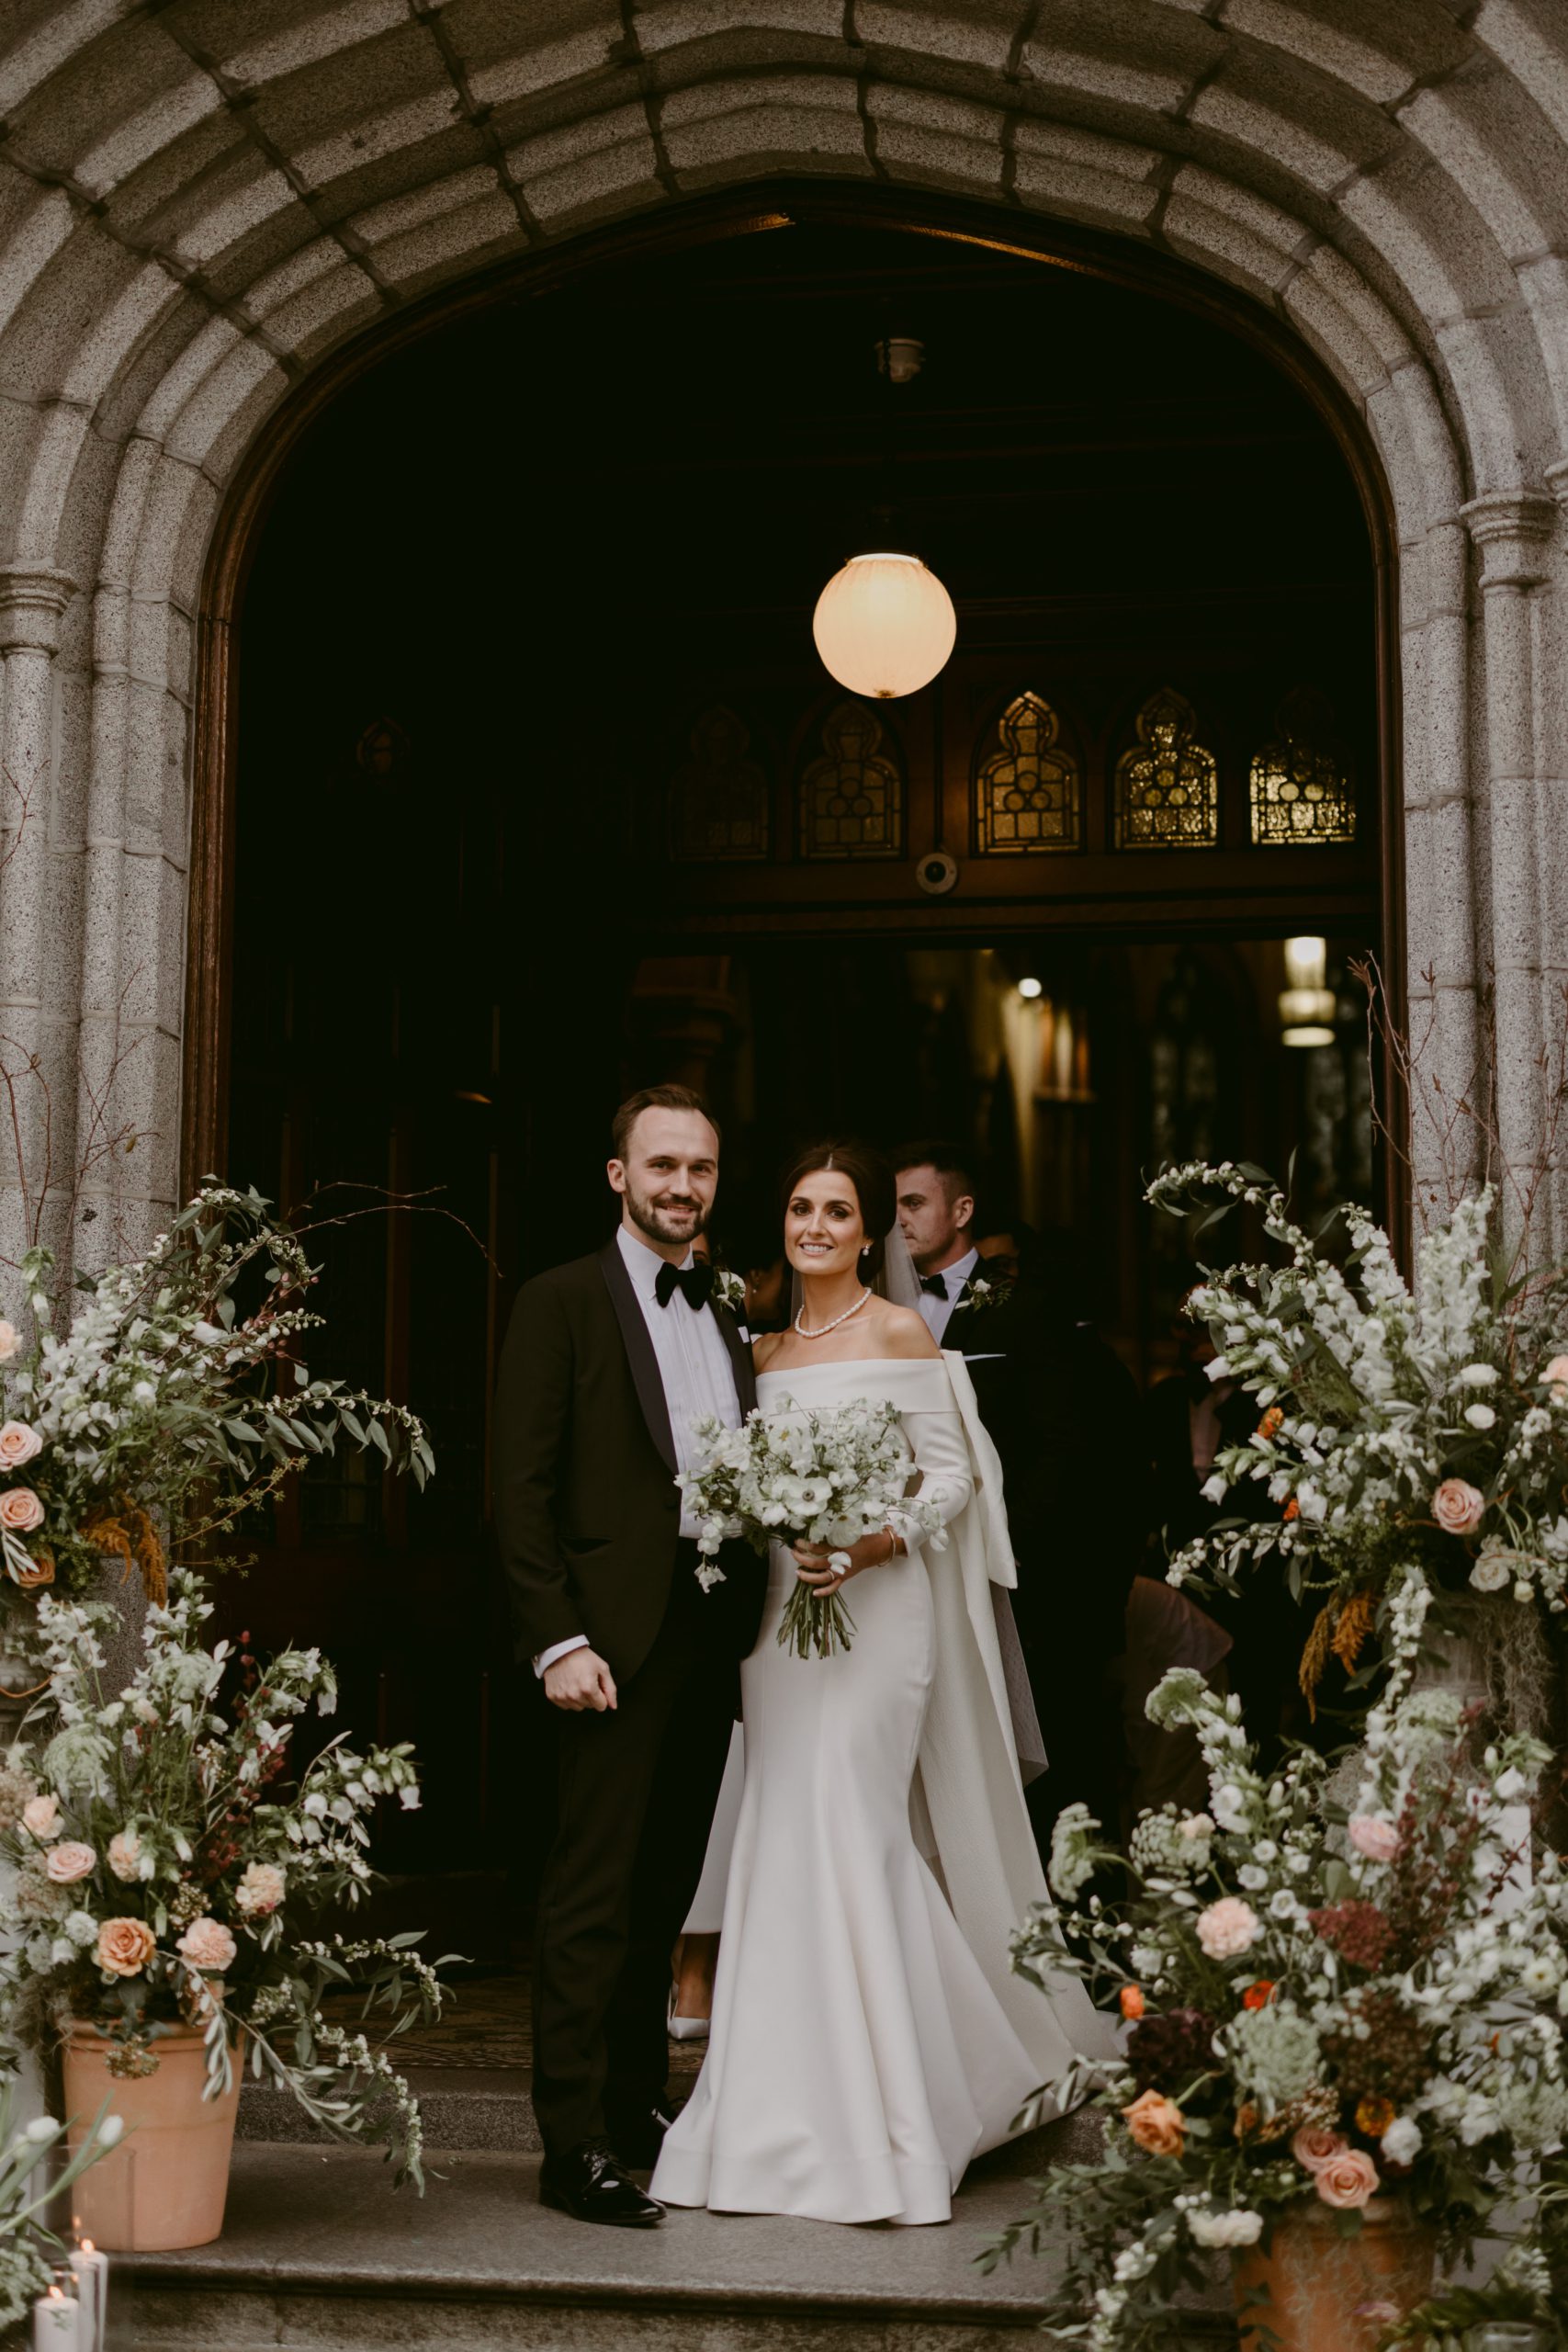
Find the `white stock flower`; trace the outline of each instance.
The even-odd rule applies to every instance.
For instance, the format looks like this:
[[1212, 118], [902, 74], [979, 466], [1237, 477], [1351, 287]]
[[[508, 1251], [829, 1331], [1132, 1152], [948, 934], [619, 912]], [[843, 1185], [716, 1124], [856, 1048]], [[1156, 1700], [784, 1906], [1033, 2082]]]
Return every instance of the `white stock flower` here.
[[1384, 2157], [1391, 2165], [1406, 2166], [1412, 2163], [1424, 2143], [1421, 2131], [1414, 2120], [1407, 2116], [1397, 2116], [1383, 2133], [1380, 2144]]
[[1196, 2211], [1189, 2214], [1189, 2227], [1195, 2243], [1208, 2248], [1230, 2248], [1255, 2245], [1262, 2234], [1263, 2216], [1247, 2208], [1217, 2211]]

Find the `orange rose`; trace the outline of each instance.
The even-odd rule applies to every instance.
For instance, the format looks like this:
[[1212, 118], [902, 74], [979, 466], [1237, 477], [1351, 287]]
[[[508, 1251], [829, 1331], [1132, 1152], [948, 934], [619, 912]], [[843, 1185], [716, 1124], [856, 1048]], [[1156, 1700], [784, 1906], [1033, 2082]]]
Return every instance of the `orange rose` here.
[[1380, 2140], [1395, 2119], [1396, 2109], [1387, 2098], [1377, 2095], [1368, 2095], [1358, 2103], [1354, 2118], [1356, 2129], [1367, 2138]]
[[99, 1928], [96, 1956], [100, 1969], [114, 1976], [128, 1977], [140, 1973], [155, 1951], [155, 1939], [144, 1921], [132, 1917], [116, 1917], [104, 1921]]
[[13, 1566], [10, 1572], [19, 1589], [29, 1590], [52, 1583], [55, 1572], [52, 1556], [46, 1553], [29, 1558], [25, 1566]]
[[1121, 2012], [1123, 2018], [1134, 2022], [1142, 2019], [1145, 2012], [1145, 2001], [1140, 1987], [1135, 1984], [1127, 1984], [1121, 1988], [1119, 1997]]
[[1277, 1988], [1274, 1980], [1258, 1980], [1247, 1989], [1243, 1996], [1244, 2007], [1248, 2010], [1258, 2010], [1267, 2006], [1273, 1996]]
[[1133, 2141], [1148, 2154], [1157, 2156], [1179, 2156], [1184, 2153], [1185, 2118], [1177, 2104], [1150, 2088], [1122, 2111]]
[[1272, 1440], [1282, 1424], [1283, 1416], [1282, 1409], [1276, 1404], [1267, 1409], [1256, 1431], [1257, 1439], [1267, 1442]]
[[1235, 2125], [1235, 2136], [1239, 2140], [1245, 2140], [1257, 2129], [1260, 2119], [1259, 2110], [1254, 2103], [1247, 2102], [1238, 2109]]

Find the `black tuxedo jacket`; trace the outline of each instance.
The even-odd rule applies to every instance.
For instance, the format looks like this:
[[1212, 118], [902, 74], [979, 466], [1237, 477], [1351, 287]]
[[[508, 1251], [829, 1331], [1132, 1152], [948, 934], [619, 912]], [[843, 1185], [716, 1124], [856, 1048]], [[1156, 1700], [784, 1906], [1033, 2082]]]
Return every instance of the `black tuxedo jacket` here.
[[1049, 1289], [1022, 1281], [997, 1304], [955, 1306], [942, 1344], [968, 1357], [982, 1418], [1001, 1458], [1010, 1528], [1020, 1569], [1013, 1610], [1027, 1649], [1037, 1657], [1047, 1645], [1064, 1657], [1111, 1657], [1122, 1648], [1124, 1606], [1144, 1550], [1149, 1521], [1146, 1443], [1136, 1383], [1094, 1328], [1056, 1310]]
[[[501, 1360], [496, 1408], [494, 1496], [497, 1533], [523, 1659], [576, 1635], [585, 1635], [619, 1680], [636, 1674], [660, 1630], [671, 1597], [680, 1520], [676, 1452], [658, 1363], [637, 1295], [615, 1239], [603, 1251], [551, 1270], [529, 1282], [519, 1294]], [[750, 1650], [759, 1630], [766, 1582], [763, 1562], [744, 1544], [731, 1544], [719, 1558], [726, 1578], [700, 1600], [721, 1622], [739, 1657]], [[756, 1403], [750, 1355], [728, 1311], [715, 1304], [713, 1311], [731, 1357], [742, 1413]], [[677, 1299], [666, 1312], [691, 1311]]]

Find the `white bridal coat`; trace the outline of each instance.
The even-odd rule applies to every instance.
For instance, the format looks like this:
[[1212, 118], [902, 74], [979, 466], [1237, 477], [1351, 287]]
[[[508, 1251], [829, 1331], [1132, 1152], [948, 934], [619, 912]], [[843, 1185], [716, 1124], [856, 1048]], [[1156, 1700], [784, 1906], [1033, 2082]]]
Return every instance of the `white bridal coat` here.
[[743, 1670], [747, 1770], [728, 1874], [709, 2051], [694, 2094], [665, 2141], [653, 2193], [672, 2202], [857, 2221], [942, 2221], [969, 2159], [1009, 2136], [1021, 2104], [1075, 2055], [1110, 2056], [1113, 2032], [1070, 1974], [1045, 1994], [1010, 1971], [1010, 1936], [1046, 1891], [1027, 1812], [994, 1594], [1015, 1582], [998, 1464], [962, 1357], [833, 1363], [761, 1376], [758, 1398], [769, 1412], [887, 1398], [897, 1409], [916, 1460], [921, 1494], [942, 1511], [948, 1540], [853, 1578], [844, 1599], [857, 1628], [849, 1654], [800, 1660], [773, 1638], [795, 1577], [788, 1551], [773, 1547], [763, 1631]]

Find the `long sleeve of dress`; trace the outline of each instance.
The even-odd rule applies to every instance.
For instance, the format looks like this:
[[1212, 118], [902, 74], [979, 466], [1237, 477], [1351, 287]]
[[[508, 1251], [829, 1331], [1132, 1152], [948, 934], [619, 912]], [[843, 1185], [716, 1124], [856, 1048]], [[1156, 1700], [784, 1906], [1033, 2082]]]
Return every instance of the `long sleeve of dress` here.
[[[964, 1424], [956, 1410], [905, 1410], [902, 1417], [904, 1430], [913, 1452], [918, 1476], [910, 1496], [935, 1506], [944, 1528], [961, 1514], [972, 1500], [975, 1484], [973, 1464]], [[913, 1549], [921, 1540], [917, 1528], [900, 1525], [897, 1530]]]

